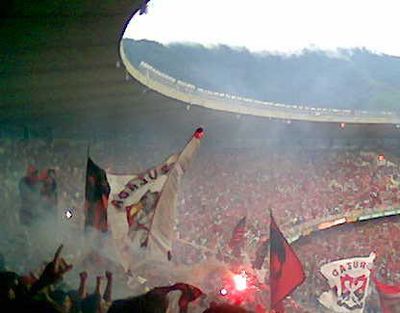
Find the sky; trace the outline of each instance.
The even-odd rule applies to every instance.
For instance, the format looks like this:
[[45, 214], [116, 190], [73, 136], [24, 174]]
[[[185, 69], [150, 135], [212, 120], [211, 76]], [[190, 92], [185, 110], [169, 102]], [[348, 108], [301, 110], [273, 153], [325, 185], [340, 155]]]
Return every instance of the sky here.
[[206, 46], [224, 44], [235, 47], [244, 47], [253, 52], [266, 51], [280, 53], [289, 53], [298, 52], [306, 48], [315, 48], [325, 50], [335, 50], [339, 48], [345, 48], [364, 47], [373, 51], [400, 56], [400, 42], [397, 35], [400, 28], [400, 0], [236, 0], [151, 0], [148, 6], [148, 13], [143, 15], [136, 14], [127, 27], [124, 37], [140, 40], [145, 39], [152, 40], [165, 44], [176, 42], [201, 43]]

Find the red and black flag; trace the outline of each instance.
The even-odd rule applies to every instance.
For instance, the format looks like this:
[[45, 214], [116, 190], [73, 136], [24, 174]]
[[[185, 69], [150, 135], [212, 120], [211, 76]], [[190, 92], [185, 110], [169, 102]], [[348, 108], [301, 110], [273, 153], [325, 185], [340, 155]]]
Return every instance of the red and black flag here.
[[85, 198], [85, 229], [92, 227], [102, 232], [108, 232], [107, 215], [108, 200], [110, 192], [110, 188], [105, 171], [93, 162], [89, 156], [87, 163], [86, 179]]
[[165, 287], [158, 287], [154, 288], [151, 292], [157, 293], [165, 295], [172, 291], [176, 291], [177, 290], [181, 291], [181, 294], [178, 301], [179, 309], [179, 313], [187, 313], [188, 311], [188, 307], [190, 302], [192, 302], [196, 300], [200, 297], [204, 295], [204, 293], [198, 288], [192, 285], [184, 283], [175, 283], [174, 285]]
[[268, 254], [269, 244], [269, 239], [266, 239], [261, 241], [256, 251], [256, 255], [254, 260], [252, 264], [254, 269], [259, 270], [261, 270], [263, 265], [264, 261]]
[[305, 276], [302, 264], [301, 263], [296, 254], [283, 235], [276, 223], [271, 212], [270, 239], [270, 275], [271, 297], [271, 309], [278, 313], [284, 312], [282, 300], [292, 293], [296, 287], [303, 283]]
[[240, 257], [242, 248], [243, 248], [245, 242], [246, 222], [246, 215], [239, 220], [239, 221], [233, 230], [231, 240], [230, 238], [229, 246], [232, 250], [233, 255], [236, 257]]
[[385, 284], [378, 280], [375, 275], [371, 275], [372, 279], [374, 282], [379, 295], [381, 310], [384, 313], [393, 313], [400, 312], [400, 284], [394, 285]]

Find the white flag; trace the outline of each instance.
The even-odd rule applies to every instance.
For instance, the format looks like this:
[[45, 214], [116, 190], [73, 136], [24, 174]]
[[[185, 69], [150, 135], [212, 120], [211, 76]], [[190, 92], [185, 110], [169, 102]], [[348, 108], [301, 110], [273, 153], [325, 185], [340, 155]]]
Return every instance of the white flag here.
[[348, 312], [359, 313], [363, 312], [368, 291], [370, 276], [370, 272], [372, 268], [375, 257], [375, 253], [371, 253], [368, 257], [358, 257], [336, 261], [323, 265], [320, 270], [323, 275], [328, 281], [331, 290], [323, 293], [319, 299], [320, 303], [329, 309], [335, 312], [344, 313]]
[[178, 190], [181, 178], [198, 148], [204, 130], [198, 129], [181, 152], [174, 154], [161, 164], [139, 174], [129, 175], [115, 175], [106, 173], [111, 187], [111, 194], [109, 198], [109, 223], [117, 252], [126, 271], [132, 270], [130, 264], [134, 263], [135, 267], [149, 259], [160, 261], [166, 261], [171, 258], [172, 243], [175, 238], [174, 228], [176, 217], [176, 206]]

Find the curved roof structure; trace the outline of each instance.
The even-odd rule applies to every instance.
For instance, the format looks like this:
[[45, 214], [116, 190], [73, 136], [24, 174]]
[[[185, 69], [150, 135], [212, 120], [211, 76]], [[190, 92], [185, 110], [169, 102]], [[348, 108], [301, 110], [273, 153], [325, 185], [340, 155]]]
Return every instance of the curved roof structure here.
[[[380, 138], [389, 137], [398, 140], [400, 130], [391, 124], [396, 122], [393, 118], [348, 116], [330, 117], [324, 113], [311, 115], [285, 108], [275, 108], [268, 111], [262, 103], [250, 108], [245, 99], [240, 100], [234, 109], [213, 96], [201, 105], [202, 97], [188, 99], [188, 93], [170, 94], [150, 80], [146, 82], [127, 65], [130, 73], [143, 84], [130, 78], [119, 58], [119, 43], [126, 24], [143, 2], [122, 0], [110, 1], [78, 1], [70, 2], [45, 0], [31, 3], [17, 1], [1, 3], [0, 56], [3, 61], [0, 67], [0, 136], [21, 135], [25, 127], [47, 132], [51, 130], [55, 136], [72, 136], [91, 139], [103, 136], [124, 138], [126, 134], [134, 135], [134, 139], [141, 140], [143, 134], [152, 134], [156, 143], [163, 140], [182, 140], [187, 132], [199, 125], [204, 125], [208, 130], [208, 140], [237, 142], [265, 139], [267, 133], [273, 139], [273, 134], [284, 133], [291, 137], [351, 138], [355, 136]], [[338, 127], [337, 121], [357, 123], [343, 130]], [[315, 121], [331, 121], [332, 123], [315, 123]], [[297, 121], [286, 123], [289, 118]], [[188, 107], [186, 102], [196, 104]]]
[[125, 52], [123, 41], [120, 47], [121, 58], [129, 73], [138, 81], [161, 94], [186, 103], [192, 105], [192, 104], [215, 110], [231, 112], [237, 114], [243, 114], [261, 117], [285, 119], [286, 120], [299, 120], [319, 122], [325, 122], [375, 124], [400, 124], [400, 116], [393, 112], [378, 112], [358, 111], [339, 109], [331, 109], [315, 107], [304, 105], [291, 105], [262, 101], [227, 94], [199, 88], [189, 82], [178, 80], [162, 72], [158, 69], [143, 61], [135, 60], [140, 62], [139, 66], [135, 67]]

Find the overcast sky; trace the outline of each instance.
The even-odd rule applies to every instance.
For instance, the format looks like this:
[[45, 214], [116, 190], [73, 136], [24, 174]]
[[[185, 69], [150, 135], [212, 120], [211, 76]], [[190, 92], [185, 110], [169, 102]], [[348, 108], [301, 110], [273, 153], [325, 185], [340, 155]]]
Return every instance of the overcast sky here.
[[148, 14], [136, 15], [129, 25], [124, 36], [129, 38], [154, 40], [162, 43], [181, 42], [190, 42], [201, 43], [207, 46], [220, 43], [238, 47], [246, 47], [251, 51], [294, 52], [307, 48], [314, 47], [326, 50], [333, 50], [338, 47], [342, 48], [365, 47], [374, 51], [400, 56], [400, 42], [398, 34], [400, 27], [400, 0], [242, 0], [151, 0], [148, 7]]

